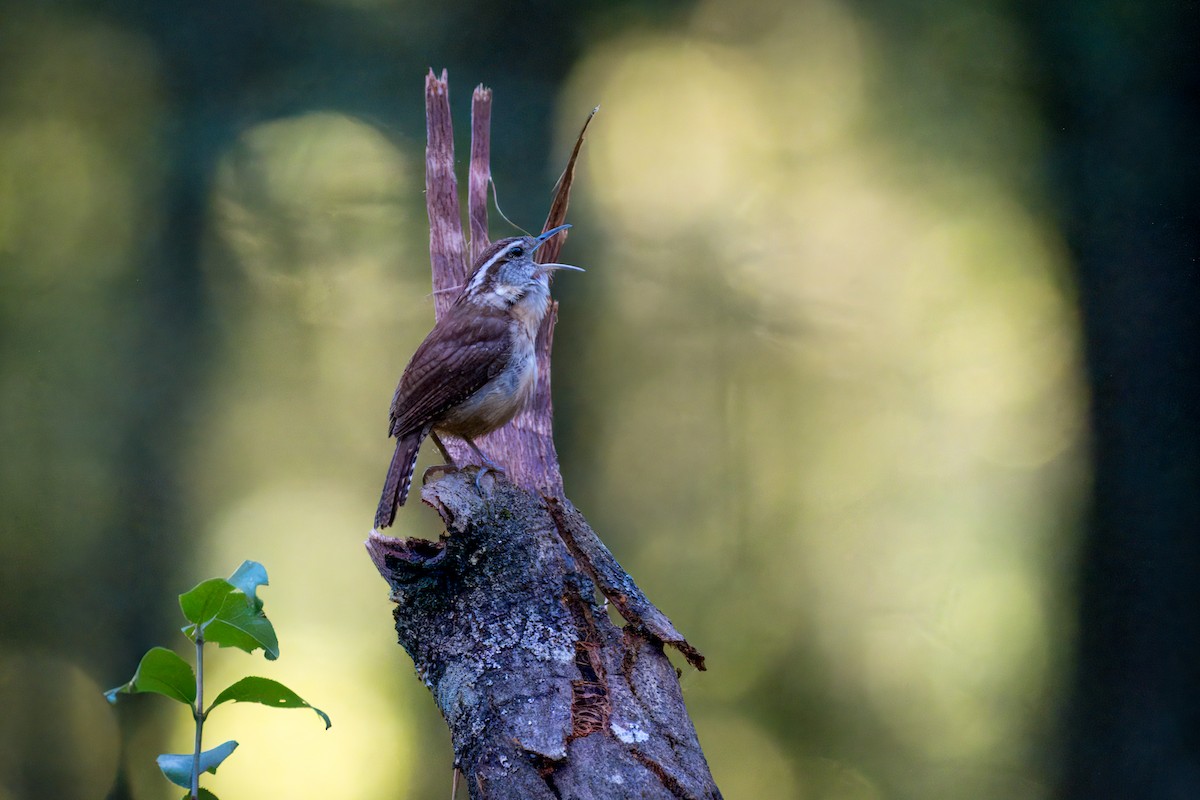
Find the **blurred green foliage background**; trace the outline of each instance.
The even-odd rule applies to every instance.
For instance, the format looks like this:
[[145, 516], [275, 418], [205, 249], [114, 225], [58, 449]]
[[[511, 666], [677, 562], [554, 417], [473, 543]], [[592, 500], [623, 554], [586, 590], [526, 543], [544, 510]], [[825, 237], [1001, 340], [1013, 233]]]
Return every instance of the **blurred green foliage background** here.
[[[251, 557], [269, 567], [268, 610], [280, 633], [283, 658], [252, 671], [282, 680], [333, 715], [334, 729], [255, 708], [223, 710], [206, 730], [212, 743], [235, 736], [243, 747], [208, 785], [224, 797], [442, 797], [451, 779], [445, 726], [394, 640], [386, 589], [362, 549], [387, 460], [386, 409], [401, 368], [432, 322], [423, 198], [423, 73], [448, 66], [462, 154], [471, 87], [494, 87], [493, 170], [503, 211], [527, 229], [542, 224], [555, 178], [586, 112], [601, 105], [582, 159], [564, 257], [589, 273], [560, 283], [554, 374], [557, 436], [568, 493], [652, 598], [709, 658], [709, 673], [683, 672], [684, 692], [717, 781], [728, 799], [1032, 798], [1051, 795], [1063, 750], [1060, 724], [1075, 637], [1074, 572], [1089, 476], [1080, 323], [1073, 272], [1046, 167], [1048, 124], [1037, 89], [1043, 58], [1023, 7], [1004, 2], [863, 4], [851, 0], [419, 4], [403, 0], [0, 2], [0, 540], [0, 800], [174, 797], [153, 766], [154, 753], [188, 749], [190, 722], [147, 700], [113, 712], [99, 692], [125, 680], [148, 645], [179, 646], [174, 595]], [[414, 503], [397, 520], [399, 534], [438, 535], [435, 513]], [[211, 658], [214, 688], [247, 670], [241, 654]], [[512, 232], [493, 212], [494, 236]]]

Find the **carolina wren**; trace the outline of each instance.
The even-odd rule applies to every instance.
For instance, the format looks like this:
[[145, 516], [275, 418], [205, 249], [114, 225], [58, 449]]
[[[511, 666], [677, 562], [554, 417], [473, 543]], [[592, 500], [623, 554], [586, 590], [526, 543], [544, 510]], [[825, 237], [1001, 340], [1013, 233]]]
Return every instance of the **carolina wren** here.
[[571, 265], [534, 263], [534, 253], [542, 244], [571, 225], [561, 225], [538, 236], [511, 237], [494, 242], [480, 255], [461, 294], [419, 346], [402, 374], [391, 404], [389, 435], [398, 439], [375, 517], [375, 528], [388, 527], [408, 495], [420, 445], [429, 434], [446, 456], [437, 433], [447, 433], [463, 439], [487, 467], [495, 468], [472, 440], [505, 425], [526, 405], [536, 383], [538, 369], [535, 354], [535, 337], [549, 306], [549, 276], [556, 269], [582, 270]]

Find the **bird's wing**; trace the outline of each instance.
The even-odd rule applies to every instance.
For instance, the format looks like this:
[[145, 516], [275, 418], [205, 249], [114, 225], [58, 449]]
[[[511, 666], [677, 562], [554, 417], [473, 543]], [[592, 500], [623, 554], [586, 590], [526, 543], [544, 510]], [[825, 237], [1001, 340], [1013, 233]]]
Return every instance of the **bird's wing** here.
[[[505, 368], [511, 355], [512, 345], [505, 317], [471, 306], [456, 303], [417, 349], [401, 377], [392, 402], [390, 435], [398, 438], [434, 422], [442, 413], [467, 399]], [[434, 353], [431, 343], [436, 337], [439, 343]]]

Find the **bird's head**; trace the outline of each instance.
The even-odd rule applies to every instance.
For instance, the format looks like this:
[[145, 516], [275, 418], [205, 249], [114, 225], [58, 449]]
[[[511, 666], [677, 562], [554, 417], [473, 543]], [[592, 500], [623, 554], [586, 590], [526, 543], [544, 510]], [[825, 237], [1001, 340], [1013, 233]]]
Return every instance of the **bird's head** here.
[[511, 237], [499, 240], [491, 244], [477, 259], [463, 294], [474, 299], [512, 306], [532, 291], [544, 293], [547, 289], [550, 274], [559, 269], [583, 271], [580, 267], [555, 263], [537, 263], [534, 258], [535, 251], [557, 234], [571, 227], [568, 223], [554, 228], [536, 237], [531, 236]]

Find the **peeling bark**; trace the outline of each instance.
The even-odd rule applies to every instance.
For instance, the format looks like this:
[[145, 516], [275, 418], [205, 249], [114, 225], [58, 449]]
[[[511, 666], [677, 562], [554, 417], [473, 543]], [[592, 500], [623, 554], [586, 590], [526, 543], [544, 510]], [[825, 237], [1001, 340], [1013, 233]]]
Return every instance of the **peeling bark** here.
[[[439, 541], [390, 538], [373, 531], [366, 547], [392, 591], [397, 635], [448, 722], [457, 764], [473, 800], [720, 798], [685, 707], [676, 670], [663, 651], [664, 642], [675, 647], [699, 670], [705, 661], [639, 589], [564, 494], [552, 433], [549, 374], [556, 303], [538, 336], [539, 379], [532, 402], [515, 420], [479, 444], [506, 472], [477, 486], [477, 468], [464, 466], [469, 452], [459, 441], [446, 442], [460, 468], [424, 486], [421, 499], [440, 513], [447, 530]], [[427, 184], [435, 305], [440, 316], [465, 280], [464, 243], [457, 197], [446, 78], [429, 73], [426, 84], [428, 125]], [[474, 96], [468, 204], [472, 254], [487, 245], [488, 124], [492, 93], [480, 86]], [[544, 231], [565, 220], [575, 163], [584, 137], [582, 131], [557, 190]], [[597, 598], [597, 591], [613, 602], [628, 624], [618, 628]], [[556, 260], [564, 237], [557, 237], [539, 251], [542, 261]]]

